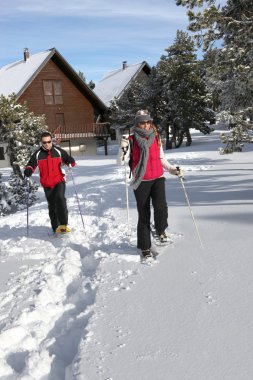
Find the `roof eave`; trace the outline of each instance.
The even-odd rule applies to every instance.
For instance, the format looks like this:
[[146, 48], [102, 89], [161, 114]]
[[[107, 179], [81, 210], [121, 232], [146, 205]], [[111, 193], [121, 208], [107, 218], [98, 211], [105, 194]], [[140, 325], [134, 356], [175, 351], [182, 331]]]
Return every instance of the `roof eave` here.
[[128, 82], [126, 85], [117, 97], [118, 100], [126, 90], [131, 82], [133, 81], [142, 70], [148, 75], [151, 73], [151, 68], [146, 61], [143, 61], [141, 65], [134, 75], [133, 76]]
[[83, 81], [73, 68], [70, 65], [57, 50], [56, 48], [51, 48], [49, 54], [41, 64], [37, 70], [33, 73], [29, 79], [17, 94], [16, 93], [17, 98], [21, 98], [20, 97], [33, 81], [47, 63], [52, 59], [53, 62], [67, 74], [70, 79], [75, 85], [91, 102], [96, 104], [101, 111], [105, 112], [108, 108], [96, 94], [90, 89], [88, 85], [83, 82]]
[[55, 52], [55, 50], [56, 49], [52, 48], [50, 53], [41, 64], [37, 70], [33, 73], [29, 79], [16, 95], [18, 100], [21, 96], [33, 81], [43, 68], [47, 62], [51, 59]]

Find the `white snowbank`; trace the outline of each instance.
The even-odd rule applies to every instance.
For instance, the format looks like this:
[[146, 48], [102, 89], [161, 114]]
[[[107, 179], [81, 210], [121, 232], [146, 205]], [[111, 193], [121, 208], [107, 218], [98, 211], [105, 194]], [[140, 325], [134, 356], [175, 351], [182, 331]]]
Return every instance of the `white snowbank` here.
[[209, 136], [194, 133], [192, 146], [165, 152], [171, 163], [182, 167], [185, 172], [185, 186], [204, 246], [201, 248], [180, 181], [175, 177], [167, 175], [166, 187], [169, 216], [169, 232], [173, 232], [174, 244], [162, 249], [157, 263], [152, 266], [141, 265], [136, 250], [135, 226], [137, 219], [136, 206], [133, 192], [129, 188], [130, 221], [132, 234], [129, 240], [127, 234], [124, 168], [116, 167], [114, 156], [79, 159], [74, 172], [85, 228], [83, 230], [71, 177], [67, 184], [69, 220], [74, 232], [60, 239], [47, 236], [50, 230], [47, 207], [42, 190], [38, 203], [29, 209], [30, 229], [26, 237], [26, 214], [24, 210], [0, 219], [1, 296], [0, 301], [0, 380], [137, 380], [141, 379], [150, 380], [250, 380], [253, 375], [251, 352], [253, 348], [252, 338], [252, 269], [253, 265], [251, 239], [253, 216], [252, 192], [253, 168], [251, 146], [247, 146], [245, 152], [220, 157], [218, 150], [220, 145], [218, 131]]

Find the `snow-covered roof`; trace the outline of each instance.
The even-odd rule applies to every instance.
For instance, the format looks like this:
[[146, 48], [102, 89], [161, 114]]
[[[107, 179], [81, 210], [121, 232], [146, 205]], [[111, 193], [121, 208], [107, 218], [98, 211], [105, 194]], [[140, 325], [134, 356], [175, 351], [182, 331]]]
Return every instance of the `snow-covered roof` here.
[[95, 87], [94, 91], [101, 100], [109, 107], [110, 105], [110, 101], [116, 98], [120, 98], [120, 97], [124, 91], [135, 77], [140, 73], [142, 69], [145, 69], [148, 74], [151, 70], [150, 66], [144, 61], [144, 62], [139, 63], [131, 65], [126, 65], [120, 69], [115, 70], [110, 72], [104, 76], [100, 82]]
[[0, 95], [7, 96], [14, 93], [19, 97], [25, 89], [30, 83], [44, 65], [46, 60], [47, 62], [54, 53], [55, 49], [51, 49], [32, 55], [26, 61], [23, 59], [10, 64], [4, 65], [0, 70]]
[[8, 96], [13, 93], [16, 93], [18, 99], [50, 59], [52, 58], [57, 65], [68, 75], [78, 89], [94, 104], [104, 111], [106, 110], [106, 106], [96, 94], [96, 93], [89, 88], [69, 64], [54, 47], [45, 51], [31, 55], [25, 60], [23, 59], [4, 66], [0, 70], [0, 95]]

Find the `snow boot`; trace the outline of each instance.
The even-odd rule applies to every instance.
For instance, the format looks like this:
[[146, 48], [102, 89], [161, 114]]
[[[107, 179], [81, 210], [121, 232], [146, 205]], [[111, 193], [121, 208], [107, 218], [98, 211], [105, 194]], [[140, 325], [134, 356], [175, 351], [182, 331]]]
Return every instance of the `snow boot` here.
[[62, 225], [58, 226], [55, 232], [57, 233], [55, 234], [63, 234], [70, 233], [71, 231], [71, 229], [66, 225]]
[[142, 249], [141, 254], [144, 259], [151, 258], [152, 258], [152, 254], [150, 250], [151, 249], [145, 249], [147, 250], [143, 250]]
[[167, 243], [169, 240], [169, 238], [167, 234], [165, 233], [167, 232], [164, 232], [159, 235], [159, 239], [161, 243]]

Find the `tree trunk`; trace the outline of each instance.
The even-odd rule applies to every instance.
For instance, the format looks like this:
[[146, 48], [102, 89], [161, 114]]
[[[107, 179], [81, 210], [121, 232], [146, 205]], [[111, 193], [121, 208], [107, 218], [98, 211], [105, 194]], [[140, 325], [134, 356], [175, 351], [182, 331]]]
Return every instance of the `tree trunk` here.
[[172, 149], [172, 141], [170, 139], [169, 126], [167, 126], [166, 129], [166, 150], [168, 149]]
[[189, 128], [186, 128], [185, 132], [187, 140], [186, 145], [186, 146], [190, 146], [192, 142], [192, 140]]
[[108, 155], [108, 149], [107, 138], [105, 138], [104, 141], [104, 145], [105, 155]]

